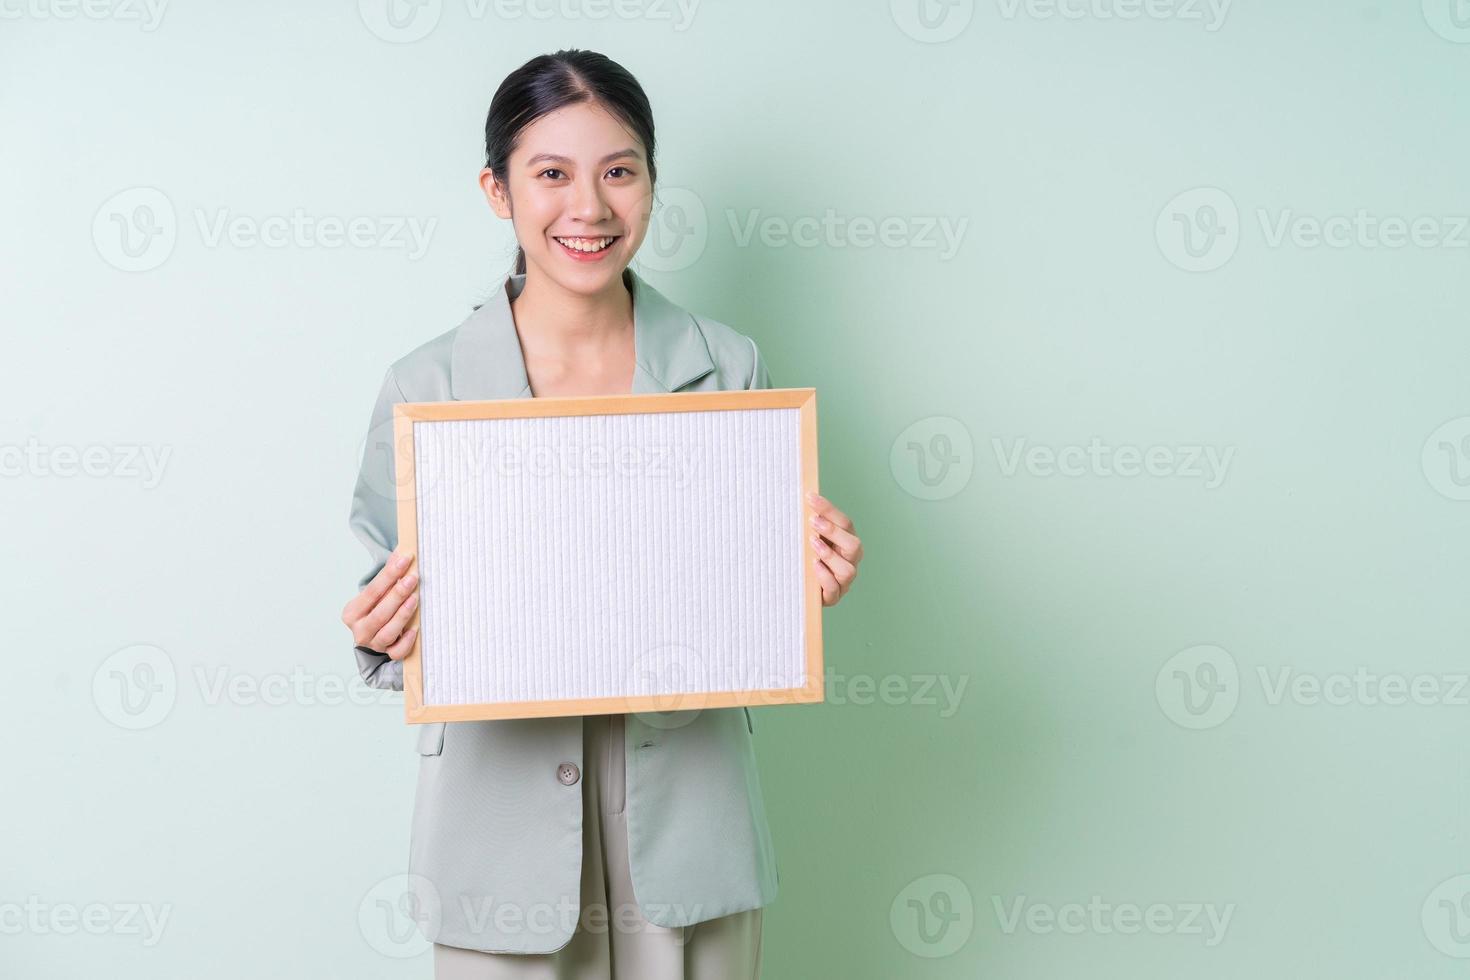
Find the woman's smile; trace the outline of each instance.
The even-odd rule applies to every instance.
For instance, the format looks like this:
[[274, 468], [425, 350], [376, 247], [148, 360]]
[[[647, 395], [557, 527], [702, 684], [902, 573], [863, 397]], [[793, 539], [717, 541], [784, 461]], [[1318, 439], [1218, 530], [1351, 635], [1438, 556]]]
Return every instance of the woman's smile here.
[[598, 261], [608, 254], [613, 244], [620, 240], [621, 236], [577, 237], [562, 237], [552, 236], [564, 254], [576, 261]]

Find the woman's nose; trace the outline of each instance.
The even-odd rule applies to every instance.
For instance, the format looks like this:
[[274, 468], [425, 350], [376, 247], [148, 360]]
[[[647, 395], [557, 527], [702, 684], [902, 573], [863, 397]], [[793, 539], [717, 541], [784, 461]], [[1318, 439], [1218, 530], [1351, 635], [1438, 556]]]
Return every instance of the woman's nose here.
[[610, 215], [610, 210], [602, 196], [600, 185], [594, 180], [578, 182], [575, 187], [572, 214], [588, 223], [595, 223]]

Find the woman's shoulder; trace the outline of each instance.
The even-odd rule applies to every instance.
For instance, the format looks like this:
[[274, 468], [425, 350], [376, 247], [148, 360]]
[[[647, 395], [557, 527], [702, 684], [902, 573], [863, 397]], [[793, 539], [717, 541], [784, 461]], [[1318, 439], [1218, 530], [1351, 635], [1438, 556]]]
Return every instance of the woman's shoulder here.
[[[483, 308], [478, 308], [452, 327], [416, 345], [392, 361], [387, 372], [407, 401], [451, 400], [455, 348], [461, 333], [467, 329], [475, 330], [475, 320], [486, 315]], [[711, 316], [679, 308], [696, 328], [715, 367], [721, 389], [771, 387], [766, 365], [754, 338]]]
[[690, 314], [703, 336], [712, 358], [719, 364], [729, 363], [734, 366], [750, 366], [756, 347], [754, 339], [750, 336], [725, 323], [703, 314], [692, 313]]
[[407, 401], [424, 401], [449, 400], [454, 342], [461, 323], [417, 345], [391, 362], [388, 370]]
[[667, 296], [640, 277], [635, 280], [638, 291], [635, 301], [648, 317], [651, 325], [650, 333], [657, 342], [669, 344], [671, 348], [686, 350], [691, 346], [690, 324], [698, 335], [694, 345], [702, 344], [715, 368], [713, 385], [708, 380], [700, 387], [712, 387], [725, 390], [737, 388], [762, 387], [758, 383], [763, 365], [756, 342], [752, 337], [711, 316], [696, 312]]
[[755, 388], [770, 387], [769, 376], [755, 339], [727, 324], [704, 315], [691, 313], [691, 317], [700, 331], [719, 374], [729, 382], [721, 387], [734, 388]]

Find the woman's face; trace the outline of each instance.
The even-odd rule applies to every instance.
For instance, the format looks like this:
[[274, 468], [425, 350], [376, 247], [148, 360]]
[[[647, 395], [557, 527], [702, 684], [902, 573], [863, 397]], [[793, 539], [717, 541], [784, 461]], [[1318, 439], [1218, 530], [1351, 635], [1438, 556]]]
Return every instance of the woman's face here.
[[593, 103], [579, 103], [543, 116], [525, 128], [507, 166], [508, 188], [500, 184], [488, 169], [481, 172], [480, 182], [493, 209], [501, 218], [510, 218], [528, 265], [571, 291], [589, 296], [616, 285], [645, 237], [652, 204], [652, 187], [643, 145], [613, 114]]

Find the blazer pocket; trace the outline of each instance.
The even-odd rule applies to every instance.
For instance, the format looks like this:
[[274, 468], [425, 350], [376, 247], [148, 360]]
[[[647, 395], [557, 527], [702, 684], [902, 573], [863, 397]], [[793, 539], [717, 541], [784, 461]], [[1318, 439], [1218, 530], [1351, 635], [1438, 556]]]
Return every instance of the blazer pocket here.
[[442, 754], [446, 722], [437, 722], [420, 725], [417, 742], [417, 753], [422, 756], [437, 756]]

